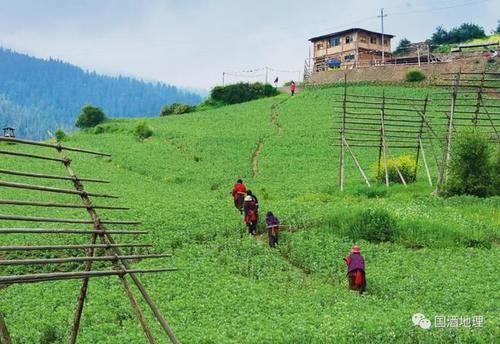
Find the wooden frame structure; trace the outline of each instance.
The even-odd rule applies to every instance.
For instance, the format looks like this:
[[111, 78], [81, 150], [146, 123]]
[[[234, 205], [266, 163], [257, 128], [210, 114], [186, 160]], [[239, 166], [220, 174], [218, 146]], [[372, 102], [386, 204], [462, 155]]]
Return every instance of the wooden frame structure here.
[[[389, 149], [414, 149], [417, 163], [415, 173], [416, 177], [418, 170], [418, 163], [421, 155], [429, 184], [432, 186], [432, 180], [424, 146], [430, 145], [437, 161], [437, 157], [434, 150], [433, 139], [437, 137], [427, 113], [428, 109], [429, 98], [394, 97], [383, 95], [367, 95], [347, 93], [347, 79], [345, 74], [344, 79], [344, 92], [336, 102], [340, 107], [340, 119], [338, 123], [339, 141], [340, 152], [339, 157], [339, 188], [343, 192], [345, 184], [345, 152], [348, 151], [367, 186], [371, 187], [370, 181], [351, 147], [372, 148], [378, 148], [378, 176], [384, 169], [384, 177], [386, 186], [390, 185], [388, 169], [388, 160], [390, 153]], [[399, 179], [404, 186], [408, 185], [401, 171], [396, 167]]]
[[443, 74], [442, 80], [450, 83], [440, 83], [435, 86], [449, 88], [450, 91], [435, 93], [433, 99], [435, 110], [445, 116], [447, 122], [443, 150], [442, 163], [439, 170], [437, 193], [443, 187], [446, 182], [449, 162], [452, 155], [452, 143], [453, 135], [459, 127], [472, 127], [486, 132], [489, 136], [491, 142], [500, 143], [500, 133], [498, 127], [500, 123], [500, 99], [499, 95], [500, 85], [500, 72], [469, 72], [465, 73], [460, 70], [456, 73], [447, 73]]
[[[491, 142], [500, 143], [500, 98], [498, 92], [500, 88], [500, 73], [496, 72], [466, 73], [459, 72], [443, 74], [442, 80], [450, 84], [441, 83], [434, 86], [450, 88], [447, 92], [437, 92], [424, 98], [392, 97], [384, 95], [368, 95], [348, 93], [347, 78], [345, 73], [343, 94], [336, 94], [336, 101], [338, 117], [337, 128], [340, 136], [334, 139], [339, 141], [339, 188], [343, 192], [345, 184], [345, 155], [346, 151], [350, 154], [365, 183], [370, 187], [370, 181], [351, 147], [378, 148], [378, 176], [383, 169], [386, 187], [390, 185], [387, 167], [389, 149], [415, 149], [416, 170], [415, 177], [417, 176], [419, 160], [421, 156], [429, 184], [434, 185], [425, 151], [430, 148], [438, 170], [437, 183], [437, 190], [441, 189], [446, 181], [448, 165], [452, 154], [451, 150], [453, 134], [460, 127], [470, 127], [479, 128], [489, 134]], [[402, 184], [406, 185], [405, 176], [395, 167]]]
[[[64, 151], [70, 151], [110, 157], [109, 154], [54, 144], [4, 137], [0, 137], [0, 141], [18, 145], [30, 145], [39, 146], [55, 150], [59, 156], [49, 156], [23, 153], [10, 150], [0, 149], [0, 155], [7, 155], [25, 159], [34, 159], [62, 163], [67, 171], [69, 176], [52, 175], [30, 172], [0, 169], [0, 175], [62, 180], [71, 182], [74, 189], [67, 189], [13, 182], [0, 181], [0, 187], [30, 190], [40, 192], [78, 195], [83, 203], [78, 204], [51, 202], [43, 202], [14, 199], [0, 199], [0, 205], [7, 205], [23, 207], [64, 208], [86, 209], [90, 219], [73, 219], [10, 215], [0, 214], [0, 221], [13, 221], [79, 224], [91, 225], [92, 229], [2, 228], [0, 228], [0, 235], [8, 233], [29, 234], [51, 234], [62, 235], [69, 234], [90, 235], [89, 244], [75, 245], [0, 246], [0, 252], [30, 252], [44, 250], [57, 250], [62, 251], [76, 249], [86, 249], [86, 256], [76, 256], [40, 259], [0, 259], [0, 266], [25, 265], [63, 264], [70, 262], [85, 262], [84, 271], [74, 271], [0, 276], [0, 287], [17, 284], [73, 279], [82, 280], [69, 340], [71, 344], [76, 343], [90, 278], [110, 276], [118, 276], [149, 343], [156, 343], [155, 339], [138, 301], [129, 284], [128, 277], [137, 288], [163, 330], [172, 343], [178, 343], [177, 338], [159, 309], [136, 274], [155, 273], [177, 270], [173, 268], [132, 269], [130, 261], [140, 259], [155, 259], [169, 257], [170, 254], [124, 254], [121, 248], [153, 247], [151, 244], [137, 243], [118, 244], [112, 234], [140, 235], [148, 232], [133, 230], [108, 230], [106, 225], [136, 225], [140, 222], [127, 220], [113, 221], [103, 219], [97, 214], [97, 209], [118, 210], [128, 210], [124, 207], [94, 205], [91, 198], [118, 198], [112, 195], [86, 192], [83, 182], [102, 183], [109, 183], [109, 181], [92, 178], [82, 178], [77, 176], [71, 165], [72, 160], [64, 155]], [[10, 344], [10, 340], [4, 320], [0, 314], [0, 337], [3, 343]], [[100, 261], [111, 263], [113, 268], [109, 270], [94, 270], [93, 262]], [[104, 255], [96, 255], [96, 249], [104, 250]]]

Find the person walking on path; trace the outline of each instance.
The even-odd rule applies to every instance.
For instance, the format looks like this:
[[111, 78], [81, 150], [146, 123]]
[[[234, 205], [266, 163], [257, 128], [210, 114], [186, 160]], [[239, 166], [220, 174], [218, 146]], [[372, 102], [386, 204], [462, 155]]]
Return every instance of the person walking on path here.
[[274, 216], [275, 215], [271, 212], [267, 212], [266, 217], [266, 225], [268, 230], [269, 244], [270, 247], [273, 248], [278, 244], [278, 239], [279, 227], [280, 223], [278, 218]]
[[257, 198], [254, 193], [250, 190], [247, 190], [246, 195], [251, 196], [255, 202], [256, 214], [257, 219], [258, 221], [259, 213], [259, 202]]
[[351, 254], [344, 259], [347, 265], [348, 270], [347, 274], [349, 283], [349, 290], [357, 290], [361, 294], [366, 291], [365, 265], [364, 257], [361, 254], [359, 246], [355, 245], [351, 250]]
[[296, 85], [294, 81], [292, 80], [290, 84], [290, 91], [292, 96], [294, 96], [296, 89]]
[[243, 206], [244, 200], [246, 193], [246, 187], [241, 179], [238, 179], [236, 183], [233, 188], [233, 189], [231, 193], [233, 197], [235, 207], [239, 210], [241, 215], [243, 210]]
[[255, 236], [256, 234], [257, 225], [258, 221], [257, 212], [257, 207], [255, 199], [250, 195], [247, 195], [244, 200], [243, 210], [244, 212], [244, 221], [248, 228], [248, 230], [249, 234]]

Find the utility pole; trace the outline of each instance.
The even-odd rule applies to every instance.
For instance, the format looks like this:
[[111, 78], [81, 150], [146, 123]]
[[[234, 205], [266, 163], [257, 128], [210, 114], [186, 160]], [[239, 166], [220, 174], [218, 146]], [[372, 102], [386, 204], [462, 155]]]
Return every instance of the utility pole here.
[[225, 82], [225, 72], [223, 72], [222, 75], [222, 86], [224, 86]]
[[268, 84], [268, 68], [269, 70], [268, 66], [265, 66], [265, 84]]
[[382, 63], [384, 66], [385, 62], [385, 56], [384, 37], [384, 17], [387, 17], [387, 14], [384, 14], [384, 10], [385, 9], [381, 8], [381, 14], [378, 16], [376, 17], [381, 18], [381, 36], [382, 40], [381, 44], [382, 48]]

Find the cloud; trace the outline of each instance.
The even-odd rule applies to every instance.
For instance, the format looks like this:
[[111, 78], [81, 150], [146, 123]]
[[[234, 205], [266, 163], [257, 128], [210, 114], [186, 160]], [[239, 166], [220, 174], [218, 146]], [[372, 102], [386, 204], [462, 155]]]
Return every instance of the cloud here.
[[[78, 1], [48, 0], [0, 0], [0, 44], [24, 52], [43, 57], [53, 56], [101, 73], [121, 74], [159, 80], [178, 85], [207, 88], [221, 82], [222, 72], [267, 66], [287, 70], [302, 70], [304, 60], [308, 54], [308, 37], [356, 26], [378, 31], [381, 23], [376, 17], [382, 6], [388, 15], [385, 24], [387, 32], [397, 35], [396, 39], [406, 37], [413, 41], [422, 40], [430, 36], [437, 25], [449, 27], [468, 21], [483, 25], [487, 31], [496, 26], [496, 15], [500, 10], [499, 1], [429, 1], [360, 1], [355, 4], [320, 0], [307, 2], [295, 0], [253, 1], [221, 0], [194, 1], [184, 0], [82, 0]], [[463, 5], [446, 10], [437, 8]], [[297, 78], [291, 74], [283, 78]]]

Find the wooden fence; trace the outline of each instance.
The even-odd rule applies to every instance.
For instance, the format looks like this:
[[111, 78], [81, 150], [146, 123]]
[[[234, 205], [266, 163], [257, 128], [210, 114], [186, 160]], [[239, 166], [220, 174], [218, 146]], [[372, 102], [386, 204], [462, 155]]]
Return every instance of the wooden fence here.
[[[172, 343], [178, 343], [176, 336], [159, 309], [140, 280], [137, 274], [166, 272], [177, 270], [172, 268], [133, 269], [130, 260], [168, 258], [170, 254], [124, 254], [122, 248], [152, 247], [151, 244], [138, 242], [120, 244], [115, 241], [113, 234], [132, 235], [143, 235], [145, 231], [121, 229], [108, 231], [106, 225], [135, 226], [141, 223], [133, 220], [107, 220], [100, 217], [97, 212], [101, 209], [117, 211], [125, 211], [130, 208], [125, 207], [104, 205], [100, 206], [93, 203], [91, 198], [106, 198], [115, 199], [119, 196], [102, 193], [87, 192], [82, 182], [99, 183], [110, 183], [106, 180], [78, 177], [72, 167], [71, 160], [64, 155], [65, 150], [110, 158], [109, 154], [55, 144], [23, 140], [14, 138], [0, 137], [0, 142], [10, 143], [0, 149], [0, 156], [5, 155], [21, 159], [40, 160], [63, 164], [68, 174], [67, 176], [40, 173], [33, 171], [22, 171], [0, 168], [0, 175], [70, 181], [74, 188], [67, 189], [15, 182], [0, 181], [0, 187], [29, 190], [37, 192], [75, 195], [81, 199], [81, 204], [15, 199], [0, 199], [0, 205], [7, 205], [19, 207], [40, 207], [49, 209], [66, 208], [85, 209], [88, 214], [88, 219], [71, 219], [55, 217], [42, 217], [23, 215], [0, 214], [0, 221], [18, 221], [30, 223], [78, 224], [89, 225], [92, 229], [32, 228], [0, 228], [0, 235], [11, 234], [48, 234], [59, 235], [74, 234], [91, 236], [88, 244], [40, 245], [0, 246], [0, 252], [31, 252], [52, 250], [63, 251], [78, 249], [86, 249], [86, 256], [66, 256], [54, 258], [8, 259], [0, 259], [0, 266], [62, 264], [72, 262], [80, 262], [85, 264], [84, 271], [71, 271], [0, 276], [0, 287], [8, 285], [74, 279], [82, 280], [68, 343], [76, 343], [90, 278], [117, 276], [121, 283], [139, 321], [149, 343], [156, 342], [145, 316], [129, 284], [128, 277], [137, 288], [166, 335]], [[12, 145], [32, 145], [54, 150], [57, 154], [56, 156], [27, 153], [6, 149]], [[3, 343], [10, 343], [10, 339], [4, 319], [0, 316], [0, 337]], [[95, 261], [107, 262], [112, 265], [112, 270], [95, 270], [93, 265]], [[105, 255], [96, 255], [98, 249], [103, 251]]]
[[[423, 163], [429, 184], [433, 187], [433, 180], [425, 151], [431, 151], [438, 171], [436, 192], [442, 188], [445, 182], [451, 153], [452, 134], [460, 127], [471, 127], [483, 129], [489, 136], [490, 142], [500, 143], [500, 138], [497, 126], [500, 120], [500, 98], [498, 92], [500, 84], [500, 73], [494, 72], [472, 73], [463, 73], [446, 74], [442, 79], [450, 84], [441, 83], [434, 86], [450, 88], [446, 91], [433, 93], [422, 98], [408, 97], [393, 97], [389, 96], [348, 93], [347, 74], [344, 75], [344, 93], [335, 95], [336, 111], [336, 130], [340, 134], [333, 139], [339, 142], [339, 187], [342, 192], [345, 186], [345, 152], [350, 154], [362, 178], [370, 188], [371, 184], [359, 158], [354, 153], [355, 148], [378, 148], [377, 175], [383, 170], [385, 183], [389, 187], [388, 162], [389, 150], [400, 149], [415, 149], [416, 168], [414, 172], [416, 179], [420, 157]], [[397, 173], [402, 184], [406, 186], [406, 181], [400, 170], [395, 166]]]

